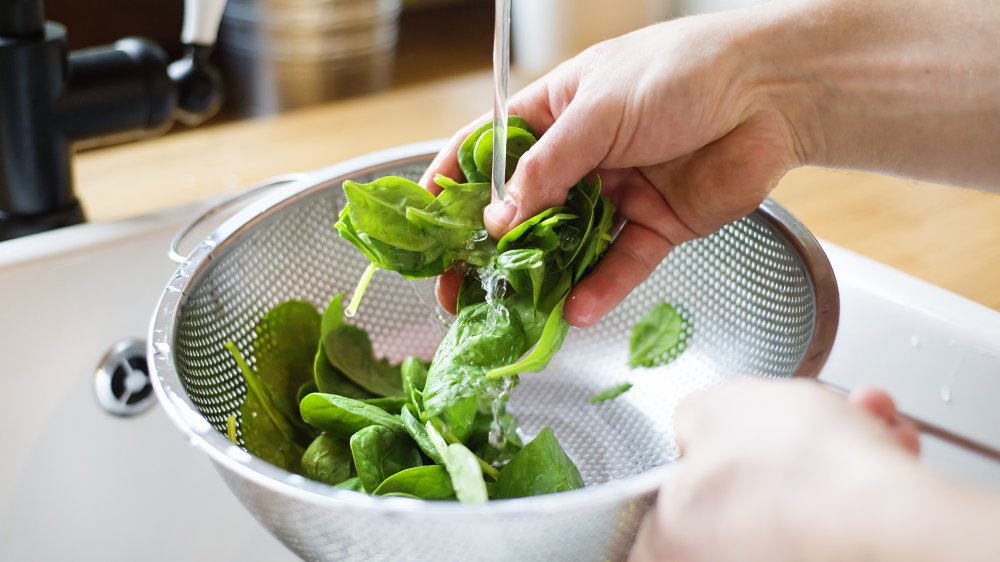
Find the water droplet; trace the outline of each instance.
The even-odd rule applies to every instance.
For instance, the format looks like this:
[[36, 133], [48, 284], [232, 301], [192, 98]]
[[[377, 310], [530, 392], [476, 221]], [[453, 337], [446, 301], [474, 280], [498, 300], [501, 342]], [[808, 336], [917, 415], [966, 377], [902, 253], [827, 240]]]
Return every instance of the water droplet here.
[[920, 340], [919, 336], [915, 335], [912, 335], [910, 341], [912, 348], [916, 348], [920, 347]]
[[154, 341], [152, 345], [155, 354], [160, 355], [165, 355], [170, 353], [171, 349], [170, 344], [165, 342], [159, 341]]
[[942, 386], [940, 390], [940, 397], [943, 402], [950, 405], [952, 398], [951, 390], [949, 386]]

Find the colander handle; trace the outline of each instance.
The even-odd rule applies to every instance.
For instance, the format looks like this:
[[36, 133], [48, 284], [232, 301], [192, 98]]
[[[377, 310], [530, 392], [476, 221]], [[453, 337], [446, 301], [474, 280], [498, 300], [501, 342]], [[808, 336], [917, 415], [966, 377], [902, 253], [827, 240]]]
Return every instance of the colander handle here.
[[267, 179], [260, 183], [252, 186], [235, 195], [224, 200], [208, 209], [181, 228], [172, 238], [169, 244], [167, 255], [169, 259], [179, 264], [184, 264], [187, 260], [190, 254], [182, 254], [179, 248], [184, 239], [195, 229], [207, 220], [241, 202], [256, 196], [266, 191], [279, 186], [305, 179], [309, 175], [300, 173], [282, 175]]

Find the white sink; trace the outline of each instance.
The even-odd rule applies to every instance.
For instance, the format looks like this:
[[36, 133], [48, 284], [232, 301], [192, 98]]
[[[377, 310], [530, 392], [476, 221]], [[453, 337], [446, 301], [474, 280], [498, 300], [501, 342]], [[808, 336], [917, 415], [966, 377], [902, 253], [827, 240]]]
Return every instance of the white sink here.
[[[103, 355], [116, 342], [127, 337], [144, 338], [156, 298], [175, 267], [164, 255], [169, 237], [201, 209], [191, 208], [129, 221], [81, 226], [0, 245], [0, 438], [3, 460], [0, 464], [0, 560], [230, 560], [243, 562], [292, 560], [294, 556], [261, 528], [232, 496], [207, 459], [188, 445], [157, 407], [134, 418], [115, 418], [99, 408], [93, 392], [94, 371]], [[841, 331], [823, 378], [847, 387], [872, 381], [890, 390], [906, 412], [1000, 448], [1000, 409], [994, 406], [1000, 391], [1000, 314], [831, 245], [826, 245], [842, 290]], [[1000, 487], [1000, 464], [983, 461], [936, 441], [925, 439], [925, 461], [968, 479]]]
[[103, 560], [108, 561], [177, 561], [181, 560], [280, 561], [297, 559], [258, 524], [229, 492], [207, 458], [193, 450], [157, 406], [131, 419], [115, 417], [99, 408], [94, 391], [94, 373], [104, 354], [115, 342], [128, 337], [144, 339], [157, 298], [176, 266], [165, 257], [169, 238], [197, 212], [194, 208], [124, 222], [86, 225], [0, 244], [0, 435], [0, 560], [21, 561]]

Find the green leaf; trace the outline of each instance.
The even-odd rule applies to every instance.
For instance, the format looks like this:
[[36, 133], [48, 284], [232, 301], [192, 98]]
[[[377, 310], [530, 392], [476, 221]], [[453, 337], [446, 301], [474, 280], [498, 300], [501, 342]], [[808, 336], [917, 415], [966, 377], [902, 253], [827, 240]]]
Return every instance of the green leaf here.
[[[457, 155], [460, 168], [469, 182], [489, 183], [492, 173], [482, 173], [476, 165], [476, 147], [483, 135], [492, 139], [492, 120], [483, 124], [469, 135], [460, 147]], [[524, 119], [518, 116], [510, 115], [508, 119], [508, 129], [513, 128], [521, 129], [534, 138], [538, 137]], [[514, 166], [507, 165], [508, 169], [514, 170]], [[485, 169], [490, 171], [493, 167], [489, 166]]]
[[489, 383], [484, 374], [490, 369], [514, 363], [527, 349], [530, 343], [526, 341], [523, 326], [518, 315], [505, 310], [496, 310], [486, 303], [479, 303], [462, 309], [438, 348], [429, 370], [423, 398], [427, 418], [440, 417], [448, 429], [461, 440], [467, 436], [480, 405]]
[[560, 209], [559, 207], [554, 207], [542, 211], [534, 216], [526, 220], [503, 236], [497, 243], [497, 250], [502, 253], [510, 250], [528, 246], [527, 244], [521, 243], [521, 239], [541, 222], [557, 214]]
[[583, 487], [584, 483], [576, 466], [559, 444], [550, 428], [545, 428], [515, 456], [502, 470], [496, 483], [495, 497], [499, 499], [523, 497], [561, 492]]
[[578, 282], [596, 263], [599, 257], [603, 255], [612, 241], [612, 230], [614, 222], [615, 207], [607, 197], [600, 196], [595, 209], [595, 221], [593, 229], [584, 245], [583, 249], [574, 266], [574, 283]]
[[348, 202], [351, 220], [356, 227], [370, 237], [400, 249], [418, 252], [426, 251], [439, 245], [432, 235], [405, 219], [407, 210], [411, 207], [422, 209], [434, 202], [434, 196], [418, 184], [408, 179], [392, 176], [387, 176], [366, 184], [360, 184], [349, 180], [344, 182], [343, 186]]
[[306, 396], [300, 404], [301, 415], [307, 423], [323, 431], [342, 437], [349, 437], [360, 430], [373, 425], [382, 426], [405, 435], [405, 429], [400, 419], [376, 406], [370, 405], [360, 401], [332, 394], [314, 393]]
[[400, 367], [404, 394], [408, 396], [411, 402], [419, 411], [423, 409], [423, 401], [422, 396], [423, 390], [426, 384], [427, 374], [427, 369], [423, 361], [418, 358], [413, 356], [408, 356], [403, 362]]
[[654, 307], [641, 319], [633, 325], [630, 341], [630, 355], [628, 363], [629, 367], [654, 367], [666, 365], [678, 357], [686, 349], [687, 331], [687, 322], [672, 304], [665, 302]]
[[[521, 156], [536, 143], [536, 138], [529, 132], [518, 127], [508, 126], [507, 131], [507, 149], [505, 161], [505, 182], [509, 181]], [[481, 135], [477, 141], [473, 150], [473, 159], [478, 172], [488, 178], [492, 178], [493, 140], [492, 126], [488, 131]]]
[[246, 383], [246, 394], [240, 407], [241, 427], [244, 445], [248, 452], [274, 465], [297, 473], [304, 448], [298, 444], [306, 437], [284, 413], [275, 405], [271, 391], [249, 366], [236, 346], [232, 341], [224, 344], [234, 359]]
[[595, 394], [589, 399], [589, 403], [596, 404], [612, 400], [618, 397], [631, 389], [633, 385], [630, 383], [626, 382], [611, 386]]
[[299, 439], [291, 428], [291, 423], [286, 420], [278, 422], [267, 413], [273, 409], [273, 406], [265, 406], [259, 395], [249, 389], [240, 408], [242, 435], [245, 449], [253, 455], [269, 463], [293, 473], [300, 472], [300, 462], [305, 450], [298, 443]]
[[338, 294], [331, 302], [322, 318], [322, 347], [330, 364], [354, 383], [365, 390], [379, 396], [397, 396], [402, 394], [402, 383], [399, 368], [391, 365], [385, 360], [377, 360], [374, 355], [371, 342], [366, 332], [360, 328], [345, 323], [341, 309], [342, 294]]
[[391, 396], [387, 397], [379, 397], [364, 399], [361, 401], [367, 404], [375, 406], [387, 412], [394, 412], [405, 406], [408, 402], [409, 398], [405, 396]]
[[373, 397], [373, 394], [355, 384], [330, 364], [322, 345], [316, 354], [314, 366], [314, 375], [317, 391], [322, 393], [335, 394], [361, 400]]
[[450, 478], [446, 469], [442, 466], [433, 465], [409, 468], [396, 473], [386, 478], [375, 491], [374, 495], [388, 495], [417, 498], [427, 500], [444, 500], [455, 499], [455, 492]]
[[442, 455], [445, 467], [451, 479], [455, 494], [458, 500], [465, 503], [476, 503], [489, 501], [488, 494], [482, 470], [476, 456], [467, 448], [463, 444], [454, 443], [449, 445]]
[[475, 456], [470, 450], [460, 443], [454, 443], [448, 444], [430, 421], [425, 426], [428, 437], [442, 459], [444, 465], [450, 476], [456, 496], [459, 501], [472, 503], [488, 501], [488, 496], [481, 466], [482, 461]]
[[313, 361], [317, 348], [321, 318], [314, 306], [308, 302], [292, 300], [281, 303], [267, 311], [254, 328], [253, 351], [257, 375], [268, 388], [275, 406], [292, 421], [300, 423], [296, 406], [298, 390], [305, 384], [313, 380]]
[[420, 449], [425, 454], [434, 462], [439, 465], [444, 463], [443, 459], [438, 449], [430, 437], [425, 426], [412, 414], [408, 408], [402, 407], [400, 417], [406, 431], [413, 439]]
[[350, 439], [350, 445], [356, 469], [365, 491], [373, 493], [386, 478], [401, 471], [421, 464], [419, 452], [408, 438], [387, 427], [379, 425], [371, 425], [356, 432]]
[[563, 297], [549, 315], [543, 328], [541, 336], [533, 349], [521, 359], [509, 365], [489, 370], [486, 376], [490, 378], [506, 377], [527, 372], [543, 370], [548, 364], [553, 356], [561, 347], [570, 326], [563, 318], [563, 314], [566, 298]]
[[356, 476], [347, 479], [340, 483], [334, 486], [335, 488], [342, 489], [350, 490], [358, 492], [364, 492], [364, 488], [360, 478]]
[[324, 433], [317, 437], [304, 452], [301, 462], [303, 474], [311, 479], [333, 485], [340, 483], [350, 478], [352, 458], [350, 447], [344, 439]]
[[341, 237], [348, 241], [360, 250], [374, 264], [379, 268], [395, 271], [409, 278], [425, 278], [440, 275], [446, 268], [443, 257], [446, 248], [439, 245], [424, 251], [412, 251], [399, 248], [371, 237], [366, 233], [358, 230], [351, 219], [350, 214], [350, 205], [346, 205], [340, 214], [335, 227]]

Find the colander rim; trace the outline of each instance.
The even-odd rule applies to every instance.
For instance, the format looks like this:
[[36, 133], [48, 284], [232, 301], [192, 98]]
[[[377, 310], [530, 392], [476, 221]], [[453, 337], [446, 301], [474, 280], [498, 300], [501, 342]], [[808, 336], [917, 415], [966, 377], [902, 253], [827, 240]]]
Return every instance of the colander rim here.
[[[174, 365], [172, 342], [178, 321], [177, 312], [185, 302], [188, 288], [225, 251], [226, 247], [259, 221], [284, 206], [348, 177], [432, 158], [444, 144], [445, 140], [433, 140], [374, 152], [315, 171], [296, 181], [280, 185], [225, 221], [197, 245], [167, 283], [158, 302], [150, 325], [148, 351], [154, 391], [169, 419], [185, 434], [190, 444], [206, 453], [217, 465], [261, 486], [312, 503], [359, 506], [379, 512], [428, 516], [486, 516], [551, 513], [584, 508], [588, 509], [652, 496], [676, 467], [676, 461], [627, 477], [558, 494], [492, 501], [482, 504], [417, 501], [401, 498], [375, 497], [333, 487], [284, 470], [247, 453], [214, 428], [199, 412], [184, 390]], [[833, 322], [832, 329], [820, 326], [822, 309], [817, 309], [816, 327], [807, 352], [795, 376], [815, 377], [828, 356], [836, 330], [838, 307], [836, 285], [829, 262], [819, 243], [793, 215], [769, 198], [756, 211], [801, 253], [806, 264], [819, 272], [808, 271], [819, 304], [821, 295], [827, 304], [826, 323]]]

